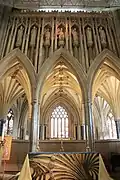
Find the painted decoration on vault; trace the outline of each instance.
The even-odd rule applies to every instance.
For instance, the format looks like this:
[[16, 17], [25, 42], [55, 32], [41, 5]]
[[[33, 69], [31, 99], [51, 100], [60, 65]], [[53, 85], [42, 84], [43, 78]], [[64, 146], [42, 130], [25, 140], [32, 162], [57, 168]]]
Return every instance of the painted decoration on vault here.
[[97, 153], [80, 153], [82, 154], [72, 153], [50, 153], [48, 154], [30, 155], [30, 163], [32, 180], [38, 180], [36, 179], [43, 180], [71, 180], [69, 179], [74, 180], [98, 180], [99, 168], [99, 154]]

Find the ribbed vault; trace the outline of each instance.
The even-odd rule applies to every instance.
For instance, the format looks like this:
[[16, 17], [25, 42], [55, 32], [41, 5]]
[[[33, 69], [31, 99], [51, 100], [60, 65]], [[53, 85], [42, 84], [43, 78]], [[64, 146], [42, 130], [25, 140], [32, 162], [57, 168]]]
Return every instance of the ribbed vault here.
[[100, 85], [104, 83], [106, 80], [108, 78], [112, 76], [113, 76], [119, 79], [120, 81], [120, 76], [118, 71], [108, 63], [106, 62], [104, 62], [102, 66], [101, 66], [96, 74], [93, 85], [92, 96], [94, 100], [95, 95], [100, 87]]
[[120, 118], [120, 82], [116, 77], [112, 76], [108, 78], [107, 78], [103, 84], [102, 84], [98, 90], [98, 94], [99, 94], [106, 99], [108, 103], [109, 103], [111, 108], [113, 112], [114, 117], [115, 115], [115, 119], [116, 119]]
[[40, 105], [41, 103], [41, 114], [42, 118], [40, 119], [45, 119], [46, 114], [50, 116], [50, 114], [57, 105], [61, 105], [66, 107], [64, 108], [68, 108], [68, 112], [72, 110], [74, 114], [80, 115], [76, 118], [80, 120], [80, 116], [82, 106], [82, 94], [80, 86], [78, 81], [75, 75], [69, 69], [64, 63], [62, 60], [57, 63], [56, 64], [51, 72], [50, 72], [45, 81], [41, 92]]
[[117, 138], [115, 123], [112, 109], [111, 108], [107, 101], [103, 98], [99, 96], [96, 96], [94, 100], [93, 107], [93, 119], [95, 127], [94, 126], [95, 133], [95, 137], [98, 139], [113, 139]]
[[[30, 70], [32, 75], [31, 67], [30, 69], [29, 67], [31, 66], [28, 59], [19, 51], [21, 50], [16, 49], [8, 54], [5, 58], [1, 60], [0, 73], [0, 87], [1, 85], [0, 92], [0, 104], [2, 105], [1, 110], [1, 116], [2, 116], [6, 115], [8, 110], [13, 104], [21, 95], [26, 94], [29, 106], [29, 116], [31, 113], [31, 106], [32, 90], [32, 86], [34, 86], [34, 84], [33, 83], [31, 87], [31, 82], [34, 77], [34, 75], [31, 80], [30, 77], [31, 76], [29, 72], [30, 72]], [[35, 84], [35, 81], [34, 82]]]
[[[97, 129], [98, 136], [103, 138], [104, 140], [104, 137], [109, 138], [115, 138], [116, 136], [115, 120], [119, 119], [120, 115], [119, 111], [120, 105], [120, 76], [119, 61], [115, 61], [117, 60], [114, 55], [113, 55], [109, 52], [105, 51], [109, 54], [104, 54], [103, 59], [104, 60], [100, 59], [100, 65], [98, 62], [98, 68], [96, 68], [96, 74], [94, 74], [94, 80], [92, 86], [92, 91], [93, 111], [93, 117], [94, 121], [95, 129]], [[112, 134], [109, 133], [112, 131]], [[98, 97], [99, 95], [99, 99]]]

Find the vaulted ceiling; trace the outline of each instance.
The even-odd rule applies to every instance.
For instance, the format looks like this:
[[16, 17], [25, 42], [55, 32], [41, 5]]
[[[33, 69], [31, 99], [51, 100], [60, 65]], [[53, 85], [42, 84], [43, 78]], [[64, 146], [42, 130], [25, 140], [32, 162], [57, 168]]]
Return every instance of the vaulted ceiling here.
[[82, 94], [81, 91], [77, 78], [69, 71], [68, 67], [67, 67], [62, 63], [58, 63], [53, 70], [46, 79], [46, 80], [43, 87], [41, 97], [41, 104], [43, 107], [46, 102], [48, 103], [52, 101], [52, 96], [53, 97], [54, 97], [53, 99], [57, 99], [61, 97], [64, 97], [65, 99], [72, 100], [77, 106], [78, 107], [80, 106], [82, 98]]

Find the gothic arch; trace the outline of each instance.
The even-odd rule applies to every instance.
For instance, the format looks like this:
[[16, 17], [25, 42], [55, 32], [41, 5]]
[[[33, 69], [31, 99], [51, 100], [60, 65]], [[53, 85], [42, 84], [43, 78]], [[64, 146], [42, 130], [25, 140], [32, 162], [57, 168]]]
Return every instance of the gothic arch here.
[[[92, 88], [94, 80], [98, 71], [103, 63], [107, 60], [107, 62], [109, 62], [112, 70], [113, 69], [114, 69], [116, 74], [118, 75], [120, 75], [120, 60], [114, 53], [107, 49], [106, 49], [102, 51], [94, 60], [89, 69], [88, 74], [87, 82], [88, 88], [89, 97], [91, 98], [92, 94]], [[120, 77], [118, 76], [117, 78], [120, 80]]]
[[36, 76], [34, 68], [28, 57], [25, 56], [20, 50], [16, 48], [16, 49], [13, 50], [3, 58], [0, 62], [0, 79], [4, 76], [7, 71], [9, 71], [9, 66], [14, 63], [18, 61], [22, 66], [25, 70], [28, 76], [30, 82], [32, 95], [36, 92], [34, 92], [36, 85]]
[[[21, 93], [22, 92], [26, 94], [29, 106], [29, 117], [31, 117], [31, 113], [32, 111], [31, 107], [31, 103], [33, 99], [35, 93], [36, 81], [36, 77], [34, 69], [31, 62], [30, 61], [19, 49], [15, 49], [12, 51], [0, 61], [0, 77], [1, 83], [3, 83], [5, 88], [6, 86], [8, 91], [12, 92], [10, 93], [12, 94], [6, 93], [7, 97], [8, 98], [4, 98], [7, 105], [6, 107], [12, 105], [17, 98], [20, 97]], [[9, 80], [9, 85], [12, 80], [12, 86], [14, 87], [14, 93], [13, 95], [11, 87], [10, 90], [9, 89], [6, 79]], [[9, 101], [12, 101], [12, 104], [8, 104], [11, 103], [7, 101], [9, 98]], [[14, 86], [13, 86], [13, 82], [14, 82]], [[19, 87], [21, 87], [20, 88], [16, 88]], [[7, 112], [7, 107], [6, 110]], [[17, 80], [17, 84], [16, 82]], [[21, 90], [19, 89], [21, 88]], [[13, 99], [10, 99], [11, 98]]]
[[80, 87], [81, 87], [83, 99], [84, 99], [84, 95], [86, 90], [86, 78], [87, 76], [83, 69], [81, 65], [76, 58], [75, 58], [66, 50], [62, 48], [61, 48], [57, 50], [52, 56], [47, 59], [46, 60], [42, 66], [39, 70], [39, 72], [37, 80], [37, 86], [36, 97], [37, 95], [36, 99], [38, 99], [41, 91], [41, 89], [47, 76], [51, 70], [57, 63], [61, 61], [68, 67], [69, 67], [70, 71], [75, 75], [78, 80]]
[[52, 99], [51, 97], [47, 104], [44, 104], [46, 105], [42, 108], [43, 110], [43, 111], [41, 115], [42, 116], [42, 120], [44, 120], [47, 115], [48, 117], [49, 112], [52, 112], [56, 106], [62, 104], [70, 113], [70, 108], [72, 113], [73, 111], [73, 114], [75, 114], [77, 118], [76, 117], [77, 123], [78, 123], [80, 119], [80, 115], [79, 112], [80, 114], [79, 110], [78, 110], [76, 105], [75, 102], [74, 102], [64, 95], [62, 96], [57, 95], [57, 96], [55, 99], [53, 95]]

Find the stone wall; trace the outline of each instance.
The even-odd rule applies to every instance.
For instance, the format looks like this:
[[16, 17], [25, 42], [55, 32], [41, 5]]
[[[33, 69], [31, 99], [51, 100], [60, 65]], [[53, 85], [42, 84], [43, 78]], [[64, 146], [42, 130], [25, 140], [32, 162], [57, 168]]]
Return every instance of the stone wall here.
[[116, 33], [113, 15], [112, 13], [108, 12], [97, 13], [93, 12], [89, 13], [85, 12], [79, 12], [75, 13], [69, 12], [53, 12], [49, 13], [41, 12], [32, 12], [25, 10], [15, 10], [8, 16], [4, 16], [9, 18], [8, 23], [5, 19], [3, 23], [7, 25], [2, 30], [3, 34], [2, 35], [3, 39], [1, 45], [1, 58], [2, 58], [15, 48], [19, 48], [31, 61], [35, 67], [37, 73], [47, 57], [48, 59], [53, 53], [53, 52], [60, 48], [64, 48], [70, 52], [72, 56], [79, 60], [83, 67], [85, 71], [88, 71], [90, 65], [97, 55], [102, 52], [102, 50], [106, 48], [110, 50], [119, 56], [119, 45]]

